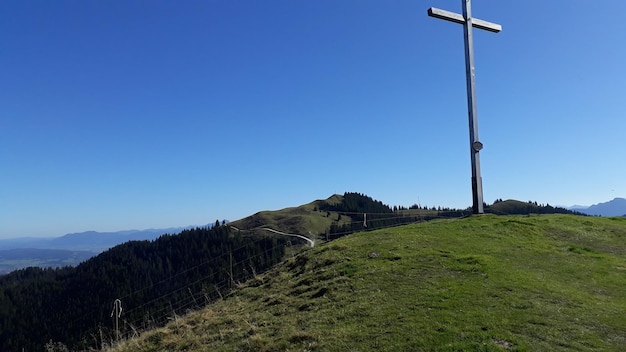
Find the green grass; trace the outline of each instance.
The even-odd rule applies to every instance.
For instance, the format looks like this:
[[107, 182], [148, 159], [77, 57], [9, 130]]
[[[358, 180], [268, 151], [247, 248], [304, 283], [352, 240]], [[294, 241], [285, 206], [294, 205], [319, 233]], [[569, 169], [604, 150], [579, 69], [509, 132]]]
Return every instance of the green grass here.
[[468, 351], [599, 351], [626, 350], [626, 218], [598, 218], [561, 215], [529, 216], [500, 216], [486, 215], [461, 219], [436, 221], [351, 235], [306, 251], [288, 259], [273, 270], [250, 281], [226, 298], [202, 310], [176, 320], [164, 328], [144, 333], [141, 337], [121, 343], [115, 351]]
[[[261, 227], [268, 227], [280, 231], [307, 236], [312, 239], [323, 242], [327, 240], [326, 235], [333, 223], [340, 226], [351, 223], [353, 219], [346, 215], [333, 211], [326, 211], [318, 210], [329, 204], [334, 205], [342, 202], [343, 196], [336, 194], [326, 199], [314, 201], [304, 205], [272, 211], [262, 211], [246, 218], [231, 222], [230, 225], [243, 230], [252, 230]], [[431, 217], [438, 216], [437, 210], [418, 209], [409, 209], [395, 213], [399, 215]], [[261, 231], [252, 231], [257, 234], [264, 235], [268, 233]]]
[[342, 201], [343, 197], [339, 195], [334, 195], [325, 200], [318, 200], [301, 206], [272, 211], [265, 211], [259, 212], [253, 215], [230, 223], [231, 225], [243, 230], [250, 230], [262, 226], [285, 232], [303, 235], [313, 239], [325, 239], [325, 235], [332, 223], [338, 220], [338, 225], [348, 224], [351, 220], [349, 217], [344, 215], [340, 216], [335, 212], [319, 211], [318, 209], [322, 203], [334, 204]]

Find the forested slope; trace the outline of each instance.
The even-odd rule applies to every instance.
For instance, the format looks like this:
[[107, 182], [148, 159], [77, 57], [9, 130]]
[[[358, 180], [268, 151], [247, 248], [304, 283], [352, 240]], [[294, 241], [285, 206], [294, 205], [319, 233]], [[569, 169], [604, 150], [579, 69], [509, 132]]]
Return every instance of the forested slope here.
[[73, 348], [97, 347], [104, 340], [110, 340], [115, 333], [111, 315], [114, 301], [120, 298], [123, 310], [121, 333], [132, 333], [132, 329], [138, 330], [161, 325], [174, 314], [182, 314], [188, 310], [197, 308], [227, 292], [239, 280], [243, 280], [272, 266], [283, 258], [285, 240], [277, 237], [245, 237], [218, 223], [215, 227], [190, 229], [175, 235], [164, 235], [154, 241], [132, 241], [112, 248], [74, 268], [52, 269], [27, 268], [0, 277], [0, 351], [40, 351], [49, 340], [60, 341]]

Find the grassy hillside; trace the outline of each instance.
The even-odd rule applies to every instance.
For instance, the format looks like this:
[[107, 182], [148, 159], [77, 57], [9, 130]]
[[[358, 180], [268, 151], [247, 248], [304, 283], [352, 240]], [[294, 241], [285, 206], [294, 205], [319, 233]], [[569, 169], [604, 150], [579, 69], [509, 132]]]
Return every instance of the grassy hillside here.
[[302, 235], [315, 240], [326, 240], [338, 237], [342, 234], [350, 233], [363, 228], [364, 213], [368, 214], [368, 226], [375, 228], [392, 226], [394, 224], [422, 221], [433, 218], [446, 216], [461, 217], [457, 213], [440, 215], [438, 211], [426, 209], [406, 209], [393, 212], [390, 207], [365, 195], [354, 193], [344, 193], [344, 195], [335, 194], [325, 200], [317, 200], [307, 204], [280, 210], [259, 212], [251, 216], [229, 223], [237, 229], [260, 234], [266, 234], [260, 228], [265, 227], [284, 232]]
[[243, 230], [248, 230], [257, 228], [263, 226], [269, 227], [273, 229], [290, 233], [305, 235], [311, 238], [324, 237], [319, 235], [326, 233], [334, 221], [340, 219], [339, 223], [342, 224], [349, 222], [350, 218], [346, 216], [341, 216], [335, 212], [318, 211], [325, 204], [340, 204], [344, 198], [340, 195], [334, 195], [325, 200], [318, 200], [301, 206], [288, 208], [274, 211], [263, 211], [240, 220], [231, 222], [231, 225]]
[[121, 343], [114, 351], [414, 351], [420, 350], [453, 351], [479, 350], [484, 351], [520, 350], [537, 351], [588, 351], [625, 350], [626, 339], [626, 219], [577, 217], [568, 215], [514, 216], [483, 215], [460, 219], [435, 221], [350, 235], [293, 256], [268, 273], [258, 276], [213, 305], [184, 317], [175, 317], [167, 327], [145, 333], [138, 338]]

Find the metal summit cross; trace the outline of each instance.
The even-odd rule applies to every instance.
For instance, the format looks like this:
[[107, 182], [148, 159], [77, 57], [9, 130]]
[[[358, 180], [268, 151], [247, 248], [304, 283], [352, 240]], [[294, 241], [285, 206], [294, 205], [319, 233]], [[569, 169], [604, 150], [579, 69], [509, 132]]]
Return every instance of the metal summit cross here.
[[465, 57], [466, 69], [467, 95], [470, 136], [470, 144], [472, 175], [473, 214], [483, 214], [483, 195], [479, 153], [483, 147], [482, 143], [478, 140], [478, 133], [476, 99], [475, 86], [475, 76], [472, 27], [474, 27], [496, 33], [500, 32], [502, 28], [499, 24], [491, 23], [483, 20], [472, 18], [471, 11], [471, 0], [461, 0], [463, 5], [463, 15], [435, 8], [428, 8], [428, 14], [429, 16], [457, 23], [462, 24], [464, 28]]

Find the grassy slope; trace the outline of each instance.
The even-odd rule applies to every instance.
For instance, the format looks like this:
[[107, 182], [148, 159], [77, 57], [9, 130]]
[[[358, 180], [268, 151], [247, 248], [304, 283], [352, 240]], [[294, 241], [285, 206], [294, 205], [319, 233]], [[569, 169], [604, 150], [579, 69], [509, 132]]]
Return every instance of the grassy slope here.
[[[315, 211], [322, 203], [336, 204], [341, 202], [343, 197], [339, 195], [334, 195], [325, 200], [318, 200], [301, 206], [288, 208], [274, 211], [265, 211], [259, 212], [251, 216], [230, 223], [231, 225], [244, 230], [248, 230], [264, 226], [277, 230], [285, 232], [303, 235], [312, 238], [322, 238], [321, 234], [326, 233], [332, 223], [338, 219], [337, 212]], [[340, 225], [351, 221], [348, 217], [342, 215]]]
[[624, 350], [626, 343], [626, 218], [593, 218], [557, 215], [535, 216], [485, 216], [436, 221], [351, 235], [306, 251], [287, 260], [272, 271], [256, 278], [226, 298], [200, 311], [176, 320], [164, 328], [146, 333], [139, 338], [124, 343], [115, 351], [303, 351], [398, 351], [429, 350], [446, 351], [477, 350], [486, 351], [509, 350], [549, 351], [590, 350]]
[[[261, 211], [251, 216], [229, 223], [233, 226], [242, 230], [253, 230], [262, 227], [268, 227], [272, 229], [289, 233], [304, 235], [312, 239], [322, 240], [326, 239], [325, 235], [328, 231], [333, 223], [340, 225], [349, 224], [352, 220], [349, 216], [343, 215], [333, 211], [322, 211], [318, 210], [329, 204], [334, 205], [342, 202], [343, 196], [336, 194], [324, 200], [317, 200], [304, 205], [272, 211]], [[414, 209], [397, 212], [397, 214], [416, 216], [437, 216], [437, 211], [430, 210]], [[260, 234], [268, 234], [266, 232], [256, 230]]]

